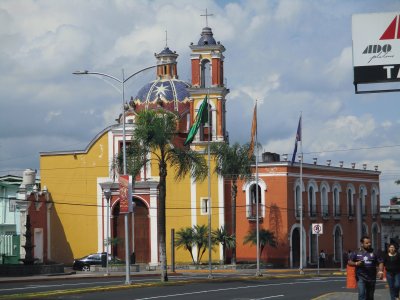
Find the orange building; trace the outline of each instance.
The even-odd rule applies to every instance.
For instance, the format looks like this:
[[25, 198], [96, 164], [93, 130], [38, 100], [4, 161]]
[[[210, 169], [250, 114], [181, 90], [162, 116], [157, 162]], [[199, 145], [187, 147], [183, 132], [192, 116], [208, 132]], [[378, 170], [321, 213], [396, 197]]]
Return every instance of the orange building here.
[[[372, 170], [350, 168], [304, 163], [302, 167], [302, 184], [300, 182], [300, 163], [292, 163], [288, 161], [280, 161], [279, 155], [268, 153], [263, 153], [263, 161], [258, 165], [259, 177], [259, 218], [260, 228], [268, 229], [275, 234], [278, 244], [278, 248], [266, 247], [262, 254], [261, 260], [278, 266], [299, 267], [300, 257], [300, 189], [302, 185], [303, 217], [303, 267], [310, 266], [316, 266], [319, 255], [319, 251], [323, 249], [327, 256], [327, 265], [339, 267], [345, 265], [343, 258], [348, 250], [355, 250], [359, 245], [357, 238], [357, 205], [360, 204], [360, 212], [362, 216], [362, 234], [370, 235], [374, 249], [380, 249], [381, 231], [381, 224], [379, 212], [379, 171]], [[237, 210], [237, 240], [242, 241], [245, 235], [256, 226], [256, 180], [242, 182], [238, 187]], [[237, 254], [238, 261], [254, 261], [256, 254], [256, 248], [238, 243]], [[318, 250], [317, 247], [317, 236], [312, 229], [312, 224], [322, 224], [323, 233], [318, 235]]]

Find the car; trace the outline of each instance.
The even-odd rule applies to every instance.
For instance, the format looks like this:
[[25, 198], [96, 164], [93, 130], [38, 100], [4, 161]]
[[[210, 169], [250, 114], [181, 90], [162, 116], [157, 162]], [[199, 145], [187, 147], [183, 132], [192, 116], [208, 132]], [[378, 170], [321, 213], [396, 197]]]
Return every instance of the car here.
[[[90, 271], [90, 266], [93, 265], [102, 265], [102, 258], [103, 254], [105, 257], [106, 253], [105, 252], [103, 253], [93, 253], [78, 259], [75, 259], [73, 263], [73, 269], [75, 270], [86, 271]], [[109, 263], [122, 263], [122, 261], [121, 260], [117, 258], [113, 258], [113, 257], [109, 255], [108, 258]]]

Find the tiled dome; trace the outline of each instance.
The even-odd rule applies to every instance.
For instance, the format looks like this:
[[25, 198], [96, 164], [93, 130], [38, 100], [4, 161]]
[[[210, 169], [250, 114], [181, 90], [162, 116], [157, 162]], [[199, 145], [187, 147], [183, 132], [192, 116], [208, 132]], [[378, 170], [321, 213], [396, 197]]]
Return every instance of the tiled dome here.
[[189, 93], [186, 89], [191, 86], [183, 81], [175, 79], [158, 79], [147, 84], [140, 89], [137, 95], [135, 100], [138, 100], [143, 103], [146, 102], [150, 103], [158, 100], [159, 99], [169, 102], [181, 102], [185, 101], [189, 97]]

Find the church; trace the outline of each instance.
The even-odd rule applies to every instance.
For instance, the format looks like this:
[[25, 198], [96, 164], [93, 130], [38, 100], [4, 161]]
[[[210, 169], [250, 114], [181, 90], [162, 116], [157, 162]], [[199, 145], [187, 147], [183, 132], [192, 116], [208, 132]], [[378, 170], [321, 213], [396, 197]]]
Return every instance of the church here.
[[[229, 90], [224, 83], [224, 60], [225, 46], [215, 39], [211, 27], [203, 28], [198, 42], [189, 44], [190, 56], [191, 82], [179, 80], [177, 62], [178, 54], [166, 46], [161, 52], [155, 54], [157, 65], [154, 80], [145, 85], [128, 101], [125, 113], [120, 115], [116, 122], [97, 134], [83, 150], [40, 152], [40, 171], [42, 185], [46, 186], [51, 196], [52, 208], [46, 224], [50, 231], [44, 234], [49, 250], [47, 260], [72, 264], [73, 259], [92, 253], [108, 251], [112, 255], [124, 259], [126, 242], [130, 253], [135, 253], [135, 262], [159, 266], [157, 231], [158, 166], [149, 162], [134, 180], [131, 202], [134, 206], [134, 212], [128, 215], [128, 240], [125, 240], [124, 216], [121, 212], [121, 202], [117, 175], [111, 169], [115, 156], [121, 153], [124, 143], [129, 144], [137, 111], [161, 108], [175, 112], [179, 115], [178, 136], [184, 141], [195, 119], [200, 106], [207, 95], [211, 116], [207, 124], [201, 125], [191, 145], [192, 149], [204, 152], [209, 142], [229, 142], [226, 120], [226, 106]], [[264, 153], [259, 166], [259, 181], [238, 181], [237, 208], [237, 262], [256, 262], [256, 246], [243, 243], [244, 237], [256, 225], [255, 206], [259, 206], [259, 217], [260, 227], [272, 231], [277, 239], [277, 248], [266, 247], [261, 256], [261, 261], [275, 266], [299, 268], [300, 247], [302, 243], [303, 266], [315, 265], [317, 258], [316, 236], [311, 232], [312, 223], [324, 224], [324, 232], [319, 237], [319, 244], [327, 254], [331, 264], [337, 266], [342, 262], [344, 249], [355, 249], [358, 244], [354, 237], [356, 230], [356, 209], [361, 203], [363, 232], [371, 235], [376, 247], [380, 247], [379, 189], [379, 171], [318, 164], [301, 164], [304, 174], [300, 183], [300, 163], [293, 164], [277, 155]], [[167, 180], [166, 221], [167, 262], [171, 260], [171, 231], [208, 223], [208, 209], [210, 209], [212, 230], [224, 227], [231, 231], [231, 197], [230, 182], [212, 171], [209, 192], [207, 180], [195, 183], [189, 175], [179, 182], [174, 180], [173, 169], [169, 169]], [[192, 263], [188, 251], [176, 248], [175, 259], [177, 263]], [[212, 251], [212, 262], [219, 262], [223, 260], [222, 245]], [[302, 189], [304, 227], [300, 229], [299, 198]], [[114, 180], [109, 198], [103, 193], [102, 184]], [[113, 242], [109, 250], [104, 243], [108, 236]], [[211, 159], [211, 170], [215, 169], [215, 161]], [[227, 257], [229, 262], [231, 257], [228, 250]]]

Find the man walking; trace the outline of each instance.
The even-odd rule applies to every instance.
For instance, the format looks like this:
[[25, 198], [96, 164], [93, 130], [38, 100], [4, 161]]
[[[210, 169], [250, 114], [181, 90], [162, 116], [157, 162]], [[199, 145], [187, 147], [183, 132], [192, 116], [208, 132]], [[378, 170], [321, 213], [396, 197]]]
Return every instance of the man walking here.
[[[374, 298], [375, 287], [377, 275], [378, 275], [379, 280], [383, 278], [383, 261], [373, 250], [371, 246], [371, 241], [369, 237], [363, 236], [360, 241], [361, 242], [361, 246], [359, 250], [352, 253], [349, 258], [348, 265], [356, 267], [356, 279], [358, 287], [358, 300], [373, 300]], [[377, 274], [377, 265], [379, 269], [378, 274]]]

